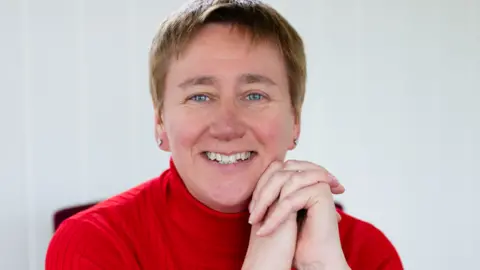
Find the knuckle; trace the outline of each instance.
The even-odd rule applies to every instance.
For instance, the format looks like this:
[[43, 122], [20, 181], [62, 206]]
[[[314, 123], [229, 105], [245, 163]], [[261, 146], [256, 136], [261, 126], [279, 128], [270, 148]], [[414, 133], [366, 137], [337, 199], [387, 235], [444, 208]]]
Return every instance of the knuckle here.
[[319, 183], [326, 183], [330, 182], [330, 177], [329, 179], [327, 172], [323, 170], [315, 170], [314, 173], [315, 173], [315, 177]]
[[302, 182], [304, 181], [305, 177], [305, 172], [291, 172], [291, 175], [290, 173], [289, 178], [286, 183], [286, 186], [291, 187], [297, 185]]
[[290, 181], [288, 181], [282, 188], [280, 192], [280, 198], [284, 198], [290, 194], [294, 191], [296, 186], [294, 182]]
[[318, 198], [321, 199], [330, 199], [330, 197], [333, 198], [333, 195], [331, 191], [330, 187], [328, 183], [319, 183], [315, 185], [315, 193], [316, 193]]
[[276, 172], [272, 174], [272, 176], [270, 180], [270, 182], [276, 183], [283, 182], [284, 182], [289, 179], [287, 178], [289, 177], [288, 172], [282, 170], [280, 171], [276, 171]]
[[293, 186], [302, 181], [304, 177], [303, 176], [304, 172], [286, 171], [284, 171], [285, 176], [284, 181], [284, 186], [289, 187]]
[[288, 160], [284, 163], [284, 167], [287, 168], [289, 168], [299, 163], [299, 161], [295, 160]]
[[328, 189], [330, 192], [330, 186], [328, 182], [324, 181], [320, 182], [319, 182], [315, 184], [316, 190], [319, 190], [317, 191]]
[[293, 200], [289, 197], [287, 197], [282, 200], [282, 208], [286, 211], [290, 212], [294, 210], [294, 204]]
[[286, 191], [290, 190], [295, 184], [294, 180], [293, 182], [292, 179], [289, 179], [289, 180], [285, 182], [285, 183], [282, 187], [281, 192], [284, 193]]
[[273, 173], [271, 177], [265, 185], [255, 194], [256, 198], [267, 198], [269, 199], [277, 197], [282, 188], [285, 184], [290, 179], [290, 175], [288, 172], [284, 171], [277, 171]]

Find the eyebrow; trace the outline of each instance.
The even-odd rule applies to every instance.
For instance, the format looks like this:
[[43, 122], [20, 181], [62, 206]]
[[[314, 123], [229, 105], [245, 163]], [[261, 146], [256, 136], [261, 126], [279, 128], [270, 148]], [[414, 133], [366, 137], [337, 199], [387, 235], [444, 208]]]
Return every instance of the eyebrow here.
[[[196, 77], [192, 77], [187, 79], [178, 85], [179, 87], [184, 89], [189, 87], [196, 86], [211, 86], [215, 84], [217, 80], [214, 76], [198, 76]], [[246, 84], [261, 83], [269, 85], [277, 85], [274, 81], [266, 76], [258, 74], [251, 73], [247, 73], [241, 75], [238, 79], [239, 84]]]
[[192, 86], [203, 85], [203, 86], [208, 85], [210, 86], [215, 84], [215, 78], [211, 76], [197, 76], [199, 77], [194, 77], [186, 79], [186, 80], [179, 84], [179, 87], [184, 89]]
[[248, 73], [240, 76], [240, 80], [239, 78], [240, 83], [244, 84], [261, 83], [271, 85], [276, 85], [276, 83], [271, 79], [266, 76], [258, 74]]

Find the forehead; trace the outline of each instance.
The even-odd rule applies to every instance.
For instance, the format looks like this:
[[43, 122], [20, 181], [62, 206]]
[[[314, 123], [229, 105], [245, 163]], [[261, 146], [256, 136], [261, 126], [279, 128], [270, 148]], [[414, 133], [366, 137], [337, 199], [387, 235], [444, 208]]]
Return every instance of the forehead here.
[[193, 37], [189, 42], [184, 53], [191, 53], [197, 49], [214, 46], [221, 47], [225, 49], [238, 49], [242, 48], [251, 50], [258, 49], [268, 50], [274, 52], [278, 52], [277, 48], [271, 40], [267, 38], [257, 38], [254, 40], [250, 31], [243, 27], [230, 24], [211, 23], [202, 27]]
[[237, 27], [226, 24], [210, 24], [203, 27], [192, 39], [175, 60], [171, 61], [170, 72], [180, 71], [183, 73], [200, 69], [202, 72], [210, 72], [213, 70], [223, 69], [223, 71], [243, 69], [249, 69], [242, 71], [256, 73], [260, 72], [279, 73], [285, 73], [285, 68], [284, 61], [279, 49], [274, 43], [267, 39], [253, 41], [252, 37], [249, 32]]

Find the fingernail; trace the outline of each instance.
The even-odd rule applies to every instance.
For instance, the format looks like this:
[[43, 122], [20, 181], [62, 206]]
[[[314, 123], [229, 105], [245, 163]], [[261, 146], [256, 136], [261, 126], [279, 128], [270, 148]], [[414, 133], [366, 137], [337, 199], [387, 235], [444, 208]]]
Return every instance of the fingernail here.
[[248, 223], [253, 224], [256, 213], [253, 211], [252, 211], [249, 217]]
[[341, 185], [340, 184], [340, 183], [336, 177], [332, 175], [330, 175], [331, 181], [332, 181], [332, 185], [337, 186]]
[[332, 179], [331, 182], [330, 186], [332, 187], [330, 188], [337, 188], [341, 186], [342, 186], [338, 180], [334, 179]]

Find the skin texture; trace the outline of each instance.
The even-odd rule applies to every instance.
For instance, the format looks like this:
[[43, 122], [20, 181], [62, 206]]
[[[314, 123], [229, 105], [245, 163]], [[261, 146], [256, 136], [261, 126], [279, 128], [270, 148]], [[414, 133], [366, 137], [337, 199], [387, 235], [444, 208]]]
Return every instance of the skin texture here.
[[[205, 27], [191, 42], [180, 58], [173, 60], [166, 78], [164, 106], [161, 119], [157, 119], [157, 136], [163, 141], [161, 149], [172, 152], [172, 157], [182, 178], [190, 192], [203, 203], [218, 211], [225, 212], [236, 212], [246, 209], [253, 191], [259, 178], [270, 163], [276, 160], [284, 160], [287, 151], [295, 147], [294, 140], [299, 134], [299, 126], [296, 122], [290, 100], [286, 70], [283, 59], [278, 50], [269, 41], [253, 45], [245, 32], [241, 32], [227, 25], [212, 24]], [[205, 159], [204, 151], [227, 153], [233, 152], [254, 151], [258, 154], [250, 163], [221, 170], [218, 165]]]
[[[226, 25], [212, 24], [204, 27], [190, 43], [180, 57], [172, 60], [166, 77], [164, 105], [161, 115], [156, 116], [156, 138], [162, 140], [161, 150], [170, 151], [178, 171], [190, 193], [200, 201], [212, 209], [226, 213], [240, 212], [250, 206], [252, 229], [249, 246], [243, 269], [290, 269], [293, 263], [298, 269], [314, 269], [317, 265], [329, 269], [348, 269], [341, 248], [338, 234], [337, 219], [332, 193], [343, 193], [344, 189], [332, 175], [316, 164], [300, 161], [284, 161], [287, 151], [295, 148], [294, 140], [299, 136], [300, 128], [292, 107], [285, 64], [279, 50], [268, 41], [253, 44], [247, 33]], [[206, 159], [205, 151], [227, 154], [249, 151], [257, 153], [248, 161], [233, 165], [222, 165]], [[301, 227], [296, 223], [297, 211], [301, 209], [307, 209], [306, 217]]]
[[293, 258], [293, 264], [298, 269], [349, 269], [342, 250], [338, 230], [338, 218], [333, 199], [333, 193], [342, 194], [345, 190], [335, 177], [322, 167], [313, 163], [304, 161], [290, 160], [286, 162], [273, 162], [260, 179], [252, 198], [250, 222], [254, 226], [260, 226], [256, 233], [260, 237], [277, 238], [276, 234], [277, 230], [281, 230], [299, 210], [305, 209], [307, 213], [304, 221], [301, 226], [297, 229], [298, 233]]

